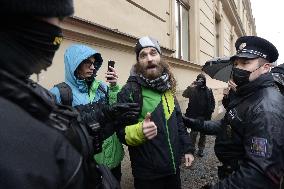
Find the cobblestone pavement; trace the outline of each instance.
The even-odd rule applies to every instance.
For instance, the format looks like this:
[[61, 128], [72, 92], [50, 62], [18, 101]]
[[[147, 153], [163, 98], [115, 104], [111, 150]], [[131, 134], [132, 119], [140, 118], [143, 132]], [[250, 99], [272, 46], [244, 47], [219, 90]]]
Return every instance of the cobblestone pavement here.
[[[195, 157], [195, 160], [191, 168], [186, 168], [183, 163], [181, 166], [181, 177], [182, 189], [197, 189], [209, 182], [216, 182], [217, 180], [217, 167], [219, 163], [214, 153], [214, 148], [213, 150], [215, 137], [208, 136], [205, 151], [205, 155], [203, 158], [197, 157]], [[129, 158], [127, 149], [125, 150], [125, 155], [126, 154], [122, 163], [122, 179], [121, 183], [122, 189], [133, 189], [133, 179], [131, 171], [131, 167]], [[128, 148], [126, 146], [125, 149], [126, 149]]]

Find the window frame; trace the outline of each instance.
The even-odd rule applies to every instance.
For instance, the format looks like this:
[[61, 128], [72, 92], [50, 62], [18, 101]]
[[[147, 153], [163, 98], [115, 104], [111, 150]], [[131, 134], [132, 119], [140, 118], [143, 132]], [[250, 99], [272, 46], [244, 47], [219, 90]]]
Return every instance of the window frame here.
[[[177, 25], [176, 21], [175, 23], [175, 27], [178, 31], [177, 35], [176, 36], [176, 40], [178, 40], [178, 46], [176, 46], [177, 53], [176, 54], [176, 58], [184, 60], [189, 61], [190, 57], [190, 36], [189, 38], [190, 32], [190, 28], [189, 30], [190, 22], [189, 15], [190, 7], [188, 3], [184, 0], [175, 0], [175, 3], [177, 7], [178, 24], [178, 28]], [[182, 41], [181, 43], [182, 37], [182, 25], [181, 27], [182, 22], [181, 15], [182, 13], [181, 8], [184, 8], [188, 13], [188, 29], [187, 27], [188, 31], [188, 55], [187, 59], [184, 59], [182, 56]]]

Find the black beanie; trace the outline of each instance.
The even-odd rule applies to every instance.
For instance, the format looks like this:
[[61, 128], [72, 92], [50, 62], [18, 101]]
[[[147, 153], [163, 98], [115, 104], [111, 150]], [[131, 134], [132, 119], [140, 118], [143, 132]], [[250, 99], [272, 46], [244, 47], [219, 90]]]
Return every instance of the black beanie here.
[[73, 0], [1, 0], [0, 3], [0, 16], [9, 16], [18, 15], [29, 16], [50, 17], [64, 17], [72, 15], [74, 11], [73, 2]]
[[201, 73], [201, 74], [198, 75], [196, 79], [196, 81], [197, 81], [202, 78], [205, 82], [206, 80], [206, 79], [205, 75]]

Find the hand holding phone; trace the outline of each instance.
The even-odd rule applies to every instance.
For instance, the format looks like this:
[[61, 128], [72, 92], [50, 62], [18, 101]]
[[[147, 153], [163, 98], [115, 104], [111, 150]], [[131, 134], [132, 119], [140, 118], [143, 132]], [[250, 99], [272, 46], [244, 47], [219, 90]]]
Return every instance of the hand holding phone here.
[[110, 68], [114, 68], [115, 62], [116, 61], [109, 60], [108, 63], [108, 67], [106, 75], [107, 74], [106, 78], [108, 83], [109, 82], [111, 85], [116, 85], [118, 76], [117, 75], [115, 70]]
[[111, 60], [109, 60], [108, 63], [108, 71], [111, 72], [112, 70], [111, 71], [110, 67], [114, 68], [115, 61]]

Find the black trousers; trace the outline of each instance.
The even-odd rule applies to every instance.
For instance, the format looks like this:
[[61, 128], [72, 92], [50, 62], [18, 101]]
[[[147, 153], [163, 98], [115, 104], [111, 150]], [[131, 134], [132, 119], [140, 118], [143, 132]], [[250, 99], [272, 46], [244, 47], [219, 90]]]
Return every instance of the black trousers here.
[[178, 173], [174, 175], [171, 175], [156, 179], [149, 180], [143, 179], [134, 178], [134, 185], [135, 189], [181, 189], [181, 185], [180, 174], [178, 170]]
[[192, 142], [192, 143], [195, 148], [196, 140], [198, 133], [200, 134], [198, 145], [198, 149], [200, 150], [204, 150], [206, 141], [206, 135], [200, 132], [195, 131], [191, 131], [190, 134], [190, 135]]

